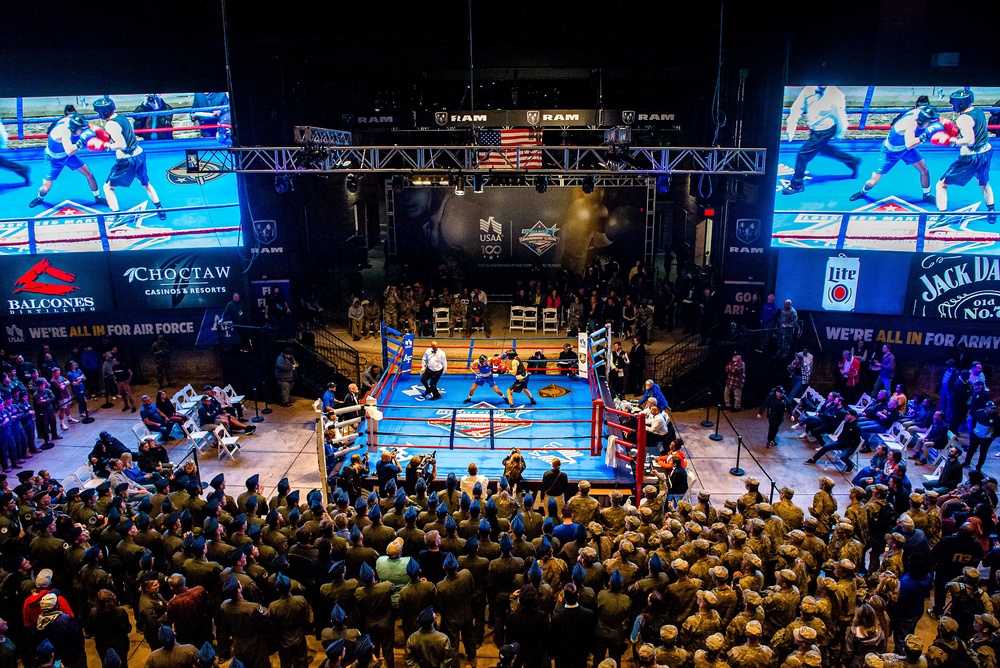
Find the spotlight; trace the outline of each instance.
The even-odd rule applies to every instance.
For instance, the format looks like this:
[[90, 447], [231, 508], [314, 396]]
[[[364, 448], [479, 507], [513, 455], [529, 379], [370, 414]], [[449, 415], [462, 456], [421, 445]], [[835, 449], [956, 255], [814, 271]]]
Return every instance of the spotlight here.
[[403, 192], [404, 186], [404, 180], [402, 176], [397, 174], [391, 177], [391, 185], [392, 189], [395, 194], [399, 194]]
[[454, 192], [456, 196], [465, 196], [465, 176], [458, 176], [457, 179]]
[[286, 194], [289, 190], [293, 190], [291, 181], [287, 175], [281, 174], [275, 175], [275, 191], [279, 194]]
[[546, 193], [548, 186], [548, 181], [549, 181], [547, 176], [541, 176], [536, 179], [535, 186], [537, 193]]
[[345, 185], [348, 192], [354, 194], [358, 192], [359, 188], [359, 179], [353, 174], [348, 174], [345, 181]]
[[594, 190], [595, 186], [595, 177], [592, 175], [587, 175], [583, 177], [582, 184], [582, 190], [584, 194], [592, 194]]
[[475, 174], [473, 178], [473, 192], [477, 194], [483, 193], [484, 189], [484, 175], [480, 174]]

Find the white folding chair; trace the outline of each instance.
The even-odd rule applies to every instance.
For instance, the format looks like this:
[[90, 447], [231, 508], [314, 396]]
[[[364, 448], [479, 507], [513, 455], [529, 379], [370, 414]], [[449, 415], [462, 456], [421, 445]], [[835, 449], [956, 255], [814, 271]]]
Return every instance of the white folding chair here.
[[524, 319], [524, 313], [525, 309], [522, 307], [512, 306], [510, 309], [509, 325], [508, 329], [511, 331], [523, 331]]
[[182, 425], [182, 429], [188, 442], [201, 454], [207, 448], [211, 441], [209, 432], [199, 429], [192, 419], [187, 419]]
[[96, 477], [90, 467], [85, 465], [78, 468], [74, 473], [74, 475], [78, 483], [81, 490], [95, 488], [103, 482], [103, 479]]
[[223, 424], [215, 426], [213, 433], [219, 446], [218, 455], [218, 459], [222, 459], [224, 456], [228, 456], [231, 460], [235, 461], [235, 456], [239, 453], [238, 436], [232, 436]]
[[235, 390], [231, 384], [227, 384], [223, 389], [224, 392], [229, 399], [231, 403], [235, 404], [241, 402], [245, 399], [245, 395], [237, 394]]
[[199, 400], [197, 394], [192, 385], [188, 384], [174, 395], [174, 400], [178, 405], [181, 411], [186, 412], [190, 412], [197, 407]]
[[854, 409], [859, 413], [861, 413], [869, 406], [873, 399], [867, 393], [863, 393], [856, 404], [849, 406]]
[[158, 444], [161, 440], [163, 436], [159, 433], [152, 433], [144, 423], [140, 422], [132, 426], [131, 429], [136, 437], [137, 439], [137, 443], [141, 443], [144, 437], [151, 436]]
[[434, 308], [434, 329], [435, 335], [442, 333], [448, 333], [450, 324], [449, 309], [445, 307]]
[[528, 331], [537, 332], [538, 330], [538, 309], [535, 307], [525, 307], [523, 310], [523, 317], [521, 331], [528, 332]]
[[542, 310], [542, 320], [543, 334], [549, 334], [547, 333], [557, 334], [559, 329], [559, 318], [558, 309], [552, 308], [546, 308]]

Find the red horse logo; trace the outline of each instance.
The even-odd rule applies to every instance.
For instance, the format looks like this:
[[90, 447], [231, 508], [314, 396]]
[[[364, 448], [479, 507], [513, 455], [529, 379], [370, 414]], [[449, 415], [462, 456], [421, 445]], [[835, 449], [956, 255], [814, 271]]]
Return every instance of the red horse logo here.
[[[15, 288], [13, 293], [26, 292], [57, 296], [64, 296], [81, 288], [70, 284], [75, 280], [75, 274], [53, 267], [46, 258], [37, 263], [23, 275], [14, 281]], [[39, 282], [37, 279], [44, 274], [57, 280], [66, 282], [68, 285]]]

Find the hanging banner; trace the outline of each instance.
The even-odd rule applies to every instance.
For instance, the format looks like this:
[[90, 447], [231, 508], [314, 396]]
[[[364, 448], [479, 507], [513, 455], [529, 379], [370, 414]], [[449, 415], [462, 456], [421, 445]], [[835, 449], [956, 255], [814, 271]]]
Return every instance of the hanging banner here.
[[218, 308], [225, 306], [233, 292], [239, 292], [241, 279], [237, 253], [233, 250], [213, 251], [193, 250], [138, 252], [111, 256], [111, 276], [117, 303], [135, 309]]
[[114, 309], [114, 304], [108, 276], [108, 266], [106, 258], [102, 253], [88, 254], [55, 254], [48, 256], [23, 255], [5, 258], [0, 266], [0, 294], [3, 300], [2, 313], [6, 316], [46, 315], [106, 312]]
[[47, 343], [58, 345], [71, 340], [95, 340], [107, 338], [131, 344], [150, 344], [158, 335], [164, 335], [172, 344], [208, 346], [218, 343], [218, 322], [222, 310], [211, 309], [207, 310], [189, 310], [173, 312], [124, 312], [101, 314], [52, 315], [27, 318], [4, 318], [4, 340], [8, 346], [19, 346]]

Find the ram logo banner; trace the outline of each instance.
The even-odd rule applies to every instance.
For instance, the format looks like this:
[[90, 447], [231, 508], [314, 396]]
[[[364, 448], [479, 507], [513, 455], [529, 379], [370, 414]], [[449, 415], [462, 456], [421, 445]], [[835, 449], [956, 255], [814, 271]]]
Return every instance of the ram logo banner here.
[[545, 226], [540, 220], [530, 228], [522, 228], [521, 232], [520, 243], [528, 248], [537, 255], [540, 256], [558, 244], [560, 239], [556, 234], [559, 229], [555, 224], [550, 228]]
[[753, 244], [759, 239], [760, 233], [760, 219], [752, 219], [742, 218], [737, 220], [735, 235], [740, 242], [748, 246]]
[[540, 117], [540, 111], [526, 111], [526, 119], [529, 124], [533, 126], [539, 125]]
[[447, 125], [449, 120], [449, 115], [447, 111], [440, 111], [435, 113], [435, 121], [437, 125], [443, 127]]
[[850, 311], [855, 308], [860, 270], [860, 258], [848, 258], [843, 255], [829, 258], [826, 265], [822, 303], [823, 309], [833, 311]]
[[266, 246], [274, 242], [277, 236], [277, 226], [275, 220], [255, 220], [253, 223], [254, 236], [258, 244]]
[[631, 125], [635, 120], [635, 110], [624, 110], [621, 115], [621, 119], [623, 124], [627, 125]]

